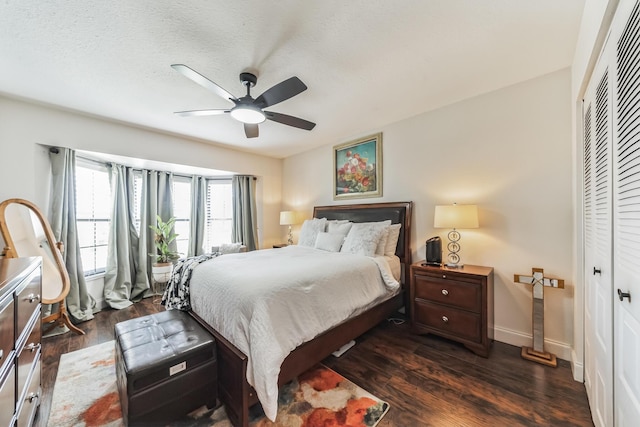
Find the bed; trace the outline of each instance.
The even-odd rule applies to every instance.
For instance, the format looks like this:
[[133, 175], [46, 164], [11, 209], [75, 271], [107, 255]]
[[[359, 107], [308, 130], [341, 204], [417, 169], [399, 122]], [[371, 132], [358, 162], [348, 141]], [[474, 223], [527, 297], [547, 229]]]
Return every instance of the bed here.
[[[412, 203], [408, 202], [385, 203], [314, 207], [313, 218], [325, 218], [329, 220], [348, 220], [356, 223], [389, 220], [394, 224], [401, 225], [395, 253], [401, 264], [401, 277], [399, 289], [390, 297], [382, 297], [358, 311], [356, 315], [345, 320], [300, 345], [288, 354], [280, 366], [277, 382], [278, 387], [288, 382], [325, 358], [349, 341], [357, 337], [388, 317], [404, 304], [408, 294], [404, 290], [404, 283], [409, 277], [409, 268], [411, 263], [410, 234], [411, 213]], [[248, 426], [250, 407], [258, 402], [256, 390], [247, 381], [247, 373], [252, 374], [248, 356], [239, 347], [245, 347], [243, 342], [234, 344], [224, 336], [230, 336], [224, 329], [224, 323], [211, 321], [210, 313], [206, 312], [201, 305], [196, 304], [190, 314], [217, 338], [218, 350], [218, 388], [220, 400], [224, 403], [230, 421], [236, 426]], [[229, 255], [225, 255], [227, 261], [235, 265], [234, 271], [250, 271], [255, 259], [269, 256], [269, 252], [281, 251], [278, 256], [285, 257], [287, 249], [270, 249], [254, 255], [254, 261], [249, 261], [245, 269], [239, 263], [242, 257], [250, 254], [237, 254], [234, 259]], [[292, 254], [304, 253], [303, 249], [289, 248]], [[218, 324], [217, 328], [210, 324]], [[256, 280], [254, 275], [250, 280]]]

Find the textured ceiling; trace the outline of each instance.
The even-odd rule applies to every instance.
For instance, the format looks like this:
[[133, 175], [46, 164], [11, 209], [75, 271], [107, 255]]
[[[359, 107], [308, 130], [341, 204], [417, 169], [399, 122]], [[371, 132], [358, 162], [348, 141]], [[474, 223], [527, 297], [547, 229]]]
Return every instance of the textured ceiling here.
[[[572, 61], [584, 0], [359, 0], [285, 1], [101, 0], [63, 1], [27, 0], [3, 0], [0, 5], [0, 93], [32, 100], [275, 157], [284, 157], [322, 145], [340, 143], [407, 117], [570, 66]], [[298, 76], [309, 88], [303, 93], [268, 109], [296, 116], [318, 123], [311, 132], [268, 121], [260, 125], [260, 137], [246, 140], [242, 126], [228, 115], [204, 117], [179, 117], [173, 111], [197, 109], [226, 108], [232, 105], [171, 69], [173, 62], [186, 64], [238, 97], [245, 94], [237, 75], [246, 69], [258, 73], [258, 83], [251, 93], [254, 97], [288, 77]]]

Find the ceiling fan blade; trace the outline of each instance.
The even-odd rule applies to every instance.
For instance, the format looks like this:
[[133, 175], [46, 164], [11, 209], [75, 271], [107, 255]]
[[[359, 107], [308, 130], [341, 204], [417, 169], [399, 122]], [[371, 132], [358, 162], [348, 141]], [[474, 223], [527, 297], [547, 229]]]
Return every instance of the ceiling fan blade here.
[[273, 121], [287, 125], [299, 128], [306, 130], [312, 130], [316, 125], [315, 123], [296, 117], [280, 113], [264, 111], [266, 118]]
[[232, 102], [237, 98], [224, 89], [202, 75], [185, 65], [181, 64], [172, 64], [171, 67], [182, 74], [186, 77], [198, 84], [212, 91], [221, 97]]
[[252, 138], [257, 137], [259, 136], [259, 132], [258, 125], [256, 124], [246, 124], [245, 122], [244, 127], [245, 133], [247, 138]]
[[294, 76], [272, 87], [259, 96], [253, 103], [261, 108], [265, 108], [274, 105], [297, 95], [307, 89], [307, 87], [299, 78]]
[[188, 116], [205, 116], [218, 115], [231, 112], [229, 111], [231, 110], [217, 109], [211, 109], [207, 110], [198, 110], [182, 111], [174, 112], [174, 114], [187, 117]]

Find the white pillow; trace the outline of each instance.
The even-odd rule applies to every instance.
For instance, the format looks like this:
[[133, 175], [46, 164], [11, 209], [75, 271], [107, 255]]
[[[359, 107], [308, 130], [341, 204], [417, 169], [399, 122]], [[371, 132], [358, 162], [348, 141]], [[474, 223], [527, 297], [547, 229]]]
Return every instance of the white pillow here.
[[314, 218], [310, 220], [305, 220], [301, 228], [298, 241], [298, 245], [312, 247], [314, 247], [317, 236], [319, 232], [324, 232], [325, 227], [327, 222], [326, 218], [318, 219], [319, 218]]
[[387, 240], [389, 233], [389, 226], [386, 226], [383, 231], [382, 235], [377, 245], [375, 253], [376, 255], [383, 256], [384, 254], [385, 249]]
[[339, 252], [342, 245], [345, 237], [341, 234], [324, 232], [319, 232], [314, 247], [317, 249], [333, 252]]
[[329, 232], [328, 231], [329, 226], [333, 224], [334, 225], [338, 225], [348, 223], [351, 221], [347, 220], [327, 220], [327, 228], [325, 231]]
[[343, 222], [339, 222], [329, 221], [327, 224], [326, 230], [328, 233], [341, 234], [345, 237], [347, 236], [353, 224], [352, 222], [347, 221]]
[[377, 246], [387, 226], [390, 225], [390, 221], [384, 221], [380, 222], [360, 223], [354, 223], [350, 230], [340, 251], [368, 256], [372, 256], [375, 254]]
[[234, 243], [226, 244], [228, 243], [224, 243], [220, 245], [219, 250], [221, 254], [239, 253], [237, 252], [239, 252], [242, 245], [242, 243]]
[[401, 224], [393, 224], [388, 227], [388, 234], [385, 248], [384, 253], [385, 256], [391, 256], [395, 255], [397, 245], [401, 228]]

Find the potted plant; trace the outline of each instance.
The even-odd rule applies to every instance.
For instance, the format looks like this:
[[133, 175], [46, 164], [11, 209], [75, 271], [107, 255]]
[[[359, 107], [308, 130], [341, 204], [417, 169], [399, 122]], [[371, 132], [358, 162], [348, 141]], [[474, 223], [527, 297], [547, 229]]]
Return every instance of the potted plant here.
[[175, 217], [170, 218], [168, 221], [164, 222], [161, 217], [157, 214], [157, 224], [148, 226], [154, 231], [155, 235], [154, 243], [157, 251], [148, 255], [155, 257], [155, 262], [152, 266], [152, 271], [153, 279], [159, 283], [165, 283], [169, 281], [172, 271], [173, 261], [179, 259], [179, 254], [170, 248], [170, 244], [174, 241], [177, 236], [173, 231], [175, 221]]

